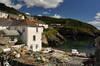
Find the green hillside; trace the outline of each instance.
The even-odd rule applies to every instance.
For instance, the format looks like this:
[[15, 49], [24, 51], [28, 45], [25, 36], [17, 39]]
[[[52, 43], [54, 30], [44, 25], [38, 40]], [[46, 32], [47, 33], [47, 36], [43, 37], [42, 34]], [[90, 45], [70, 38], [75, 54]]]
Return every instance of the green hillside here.
[[58, 19], [44, 16], [35, 16], [35, 18], [36, 18], [43, 21], [48, 24], [52, 27], [52, 24], [61, 24], [61, 26], [58, 26], [54, 27], [55, 29], [56, 30], [67, 39], [68, 37], [68, 39], [81, 40], [85, 40], [94, 38], [98, 36], [100, 31], [95, 27], [87, 23], [82, 22], [74, 19]]
[[11, 7], [7, 7], [5, 4], [1, 3], [0, 4], [0, 10], [6, 12], [15, 14], [19, 14], [22, 13], [17, 10]]

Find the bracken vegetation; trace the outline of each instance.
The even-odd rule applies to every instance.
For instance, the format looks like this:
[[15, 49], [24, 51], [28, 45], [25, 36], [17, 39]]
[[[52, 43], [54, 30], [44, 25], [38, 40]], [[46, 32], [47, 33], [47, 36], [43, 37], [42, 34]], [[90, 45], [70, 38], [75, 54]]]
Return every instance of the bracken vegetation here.
[[[85, 40], [89, 39], [89, 40], [94, 38], [100, 35], [100, 31], [95, 27], [87, 23], [82, 22], [74, 19], [61, 19], [63, 18], [59, 19], [53, 18], [45, 16], [35, 16], [35, 18], [36, 18], [43, 21], [47, 24], [49, 24], [50, 27], [55, 27], [53, 28], [57, 31], [67, 39], [80, 40]], [[55, 25], [57, 24], [61, 24], [59, 26]]]
[[1, 3], [0, 4], [0, 10], [8, 13], [17, 14], [19, 14], [22, 13], [17, 10], [11, 7], [7, 7], [5, 4]]

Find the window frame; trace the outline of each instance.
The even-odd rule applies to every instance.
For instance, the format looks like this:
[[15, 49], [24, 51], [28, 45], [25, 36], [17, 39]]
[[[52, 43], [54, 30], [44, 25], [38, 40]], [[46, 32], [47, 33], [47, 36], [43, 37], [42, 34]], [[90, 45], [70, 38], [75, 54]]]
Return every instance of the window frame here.
[[36, 35], [33, 35], [33, 41], [36, 41]]
[[38, 27], [36, 27], [36, 32], [40, 32], [38, 30]]
[[10, 39], [10, 41], [15, 41], [15, 37], [13, 36], [11, 36]]

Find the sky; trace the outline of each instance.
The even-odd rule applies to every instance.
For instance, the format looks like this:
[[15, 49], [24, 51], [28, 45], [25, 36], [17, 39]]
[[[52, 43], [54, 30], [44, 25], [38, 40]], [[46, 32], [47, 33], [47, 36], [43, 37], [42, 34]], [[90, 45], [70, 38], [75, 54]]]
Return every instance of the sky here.
[[58, 18], [71, 18], [79, 20], [93, 25], [100, 29], [100, 0], [0, 0], [0, 2], [5, 4], [10, 7], [13, 7], [18, 10], [25, 13], [30, 13], [32, 15], [44, 16], [48, 16], [56, 18], [60, 19]]

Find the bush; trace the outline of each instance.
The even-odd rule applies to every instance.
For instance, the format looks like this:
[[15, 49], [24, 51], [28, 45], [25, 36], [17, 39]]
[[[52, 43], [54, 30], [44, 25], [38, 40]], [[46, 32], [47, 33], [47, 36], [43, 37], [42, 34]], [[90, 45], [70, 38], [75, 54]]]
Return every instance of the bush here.
[[23, 44], [23, 41], [21, 40], [19, 40], [15, 43], [18, 44]]

